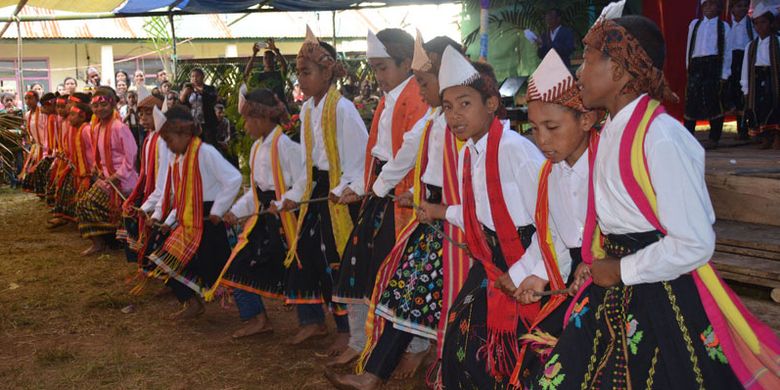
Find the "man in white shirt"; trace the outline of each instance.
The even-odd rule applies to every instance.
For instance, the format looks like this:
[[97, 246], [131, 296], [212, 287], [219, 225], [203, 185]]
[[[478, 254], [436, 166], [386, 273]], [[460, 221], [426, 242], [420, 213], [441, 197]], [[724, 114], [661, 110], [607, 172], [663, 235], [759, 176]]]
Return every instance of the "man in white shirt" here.
[[743, 119], [744, 103], [744, 96], [741, 90], [740, 80], [742, 72], [742, 66], [745, 46], [756, 37], [756, 34], [751, 21], [747, 14], [749, 6], [749, 0], [738, 0], [730, 4], [731, 9], [732, 21], [731, 29], [726, 37], [726, 50], [731, 51], [732, 60], [730, 65], [731, 69], [731, 73], [724, 90], [724, 107], [727, 112], [731, 112], [736, 115], [738, 131], [738, 136], [740, 140], [745, 140], [749, 139], [746, 126]]

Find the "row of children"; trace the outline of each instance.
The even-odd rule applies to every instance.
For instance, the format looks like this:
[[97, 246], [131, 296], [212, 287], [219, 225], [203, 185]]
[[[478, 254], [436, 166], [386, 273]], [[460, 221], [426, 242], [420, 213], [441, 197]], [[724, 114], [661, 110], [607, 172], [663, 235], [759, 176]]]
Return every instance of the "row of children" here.
[[[289, 140], [280, 127], [288, 119], [284, 104], [270, 90], [239, 91], [239, 110], [252, 137], [250, 189], [235, 202], [242, 176], [212, 147], [199, 141], [199, 128], [187, 109], [175, 106], [162, 114], [160, 99], [151, 96], [140, 101], [142, 123], [148, 130], [139, 180], [123, 176], [122, 131], [111, 126], [111, 94], [98, 89], [92, 100], [96, 118], [85, 138], [93, 143], [97, 180], [77, 198], [76, 216], [85, 235], [123, 223], [118, 233], [146, 278], [161, 277], [184, 305], [175, 318], [195, 318], [220, 287], [231, 288], [244, 325], [234, 338], [272, 331], [262, 298], [279, 298], [296, 307], [300, 327], [291, 345], [326, 336], [325, 307], [333, 314], [338, 332], [330, 351], [335, 357], [324, 375], [340, 389], [375, 389], [392, 376], [411, 377], [427, 355], [434, 355], [433, 386], [450, 389], [518, 386], [547, 389], [596, 388], [777, 388], [780, 384], [780, 344], [773, 331], [752, 316], [708, 264], [714, 248], [713, 212], [704, 180], [704, 152], [692, 136], [665, 112], [660, 102], [674, 97], [664, 81], [665, 42], [656, 24], [642, 16], [621, 17], [624, 1], [608, 6], [586, 36], [584, 61], [576, 80], [553, 50], [530, 78], [528, 109], [536, 145], [507, 126], [491, 66], [466, 59], [458, 43], [441, 36], [425, 43], [396, 28], [368, 34], [367, 59], [384, 93], [368, 132], [354, 105], [340, 95], [334, 84], [345, 73], [333, 47], [308, 33], [295, 63], [300, 86], [308, 98], [301, 109], [301, 144]], [[225, 224], [243, 225], [237, 244], [230, 249]], [[359, 375], [338, 375], [331, 367], [355, 362]], [[70, 109], [78, 119], [88, 106], [75, 104]], [[596, 130], [601, 110], [609, 114], [601, 130]]]
[[748, 16], [750, 0], [738, 0], [729, 2], [730, 24], [720, 18], [723, 6], [723, 0], [700, 0], [703, 17], [695, 19], [690, 23], [688, 30], [686, 65], [688, 70], [685, 112], [685, 127], [693, 134], [697, 121], [708, 120], [710, 125], [709, 141], [704, 146], [710, 148], [717, 147], [721, 137], [725, 114], [736, 115], [739, 139], [746, 140], [752, 135], [761, 140], [762, 148], [780, 149], [780, 91], [778, 81], [780, 77], [780, 57], [777, 19], [780, 14], [780, 2], [773, 0], [757, 0], [753, 6], [752, 15]]

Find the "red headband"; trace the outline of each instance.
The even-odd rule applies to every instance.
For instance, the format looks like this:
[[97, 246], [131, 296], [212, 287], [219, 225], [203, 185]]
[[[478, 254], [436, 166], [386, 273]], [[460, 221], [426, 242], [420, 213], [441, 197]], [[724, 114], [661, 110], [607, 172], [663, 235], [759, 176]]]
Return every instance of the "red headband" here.
[[34, 91], [30, 90], [25, 93], [25, 96], [33, 96], [38, 97], [37, 93]]
[[101, 102], [112, 103], [113, 103], [113, 99], [107, 96], [101, 95], [97, 96], [94, 96], [91, 100], [91, 104], [96, 104]]
[[74, 96], [69, 96], [68, 101], [73, 102], [80, 103], [81, 101], [78, 97]]
[[57, 104], [66, 104], [67, 102], [68, 101], [64, 98], [57, 98], [56, 101]]
[[72, 106], [70, 110], [70, 112], [74, 112], [78, 114], [78, 113], [82, 113], [83, 111], [76, 106]]

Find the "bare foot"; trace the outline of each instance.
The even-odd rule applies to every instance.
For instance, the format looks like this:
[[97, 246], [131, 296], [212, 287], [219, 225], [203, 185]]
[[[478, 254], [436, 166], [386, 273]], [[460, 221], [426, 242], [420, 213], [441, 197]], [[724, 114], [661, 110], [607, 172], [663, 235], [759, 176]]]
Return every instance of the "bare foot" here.
[[332, 344], [331, 344], [326, 352], [326, 356], [331, 357], [335, 357], [341, 355], [348, 347], [349, 337], [350, 337], [349, 333], [337, 333]]
[[400, 361], [392, 376], [393, 379], [408, 379], [413, 377], [418, 369], [425, 359], [431, 349], [429, 346], [429, 349], [423, 352], [415, 353], [405, 352]]
[[361, 352], [357, 351], [350, 347], [346, 347], [335, 359], [327, 363], [326, 362], [326, 367], [336, 367], [345, 366], [356, 360], [360, 356]]
[[250, 336], [273, 332], [273, 329], [270, 325], [266, 314], [263, 313], [247, 321], [243, 327], [232, 334], [232, 338], [236, 339]]
[[171, 315], [171, 320], [187, 320], [195, 318], [205, 313], [205, 307], [203, 303], [199, 298], [195, 297], [190, 299], [184, 303], [183, 308], [177, 312]]
[[85, 257], [101, 253], [105, 250], [105, 246], [101, 245], [92, 244], [90, 247], [81, 252], [81, 256]]
[[48, 223], [47, 227], [49, 229], [53, 229], [67, 224], [67, 221], [63, 219], [55, 217], [46, 222]]
[[290, 342], [290, 345], [299, 345], [308, 340], [314, 338], [319, 338], [327, 336], [328, 332], [325, 324], [309, 324], [301, 327], [297, 333]]
[[375, 375], [367, 372], [360, 375], [338, 375], [330, 369], [326, 369], [325, 376], [331, 384], [333, 384], [337, 389], [346, 390], [372, 390], [377, 389], [381, 386], [383, 381]]

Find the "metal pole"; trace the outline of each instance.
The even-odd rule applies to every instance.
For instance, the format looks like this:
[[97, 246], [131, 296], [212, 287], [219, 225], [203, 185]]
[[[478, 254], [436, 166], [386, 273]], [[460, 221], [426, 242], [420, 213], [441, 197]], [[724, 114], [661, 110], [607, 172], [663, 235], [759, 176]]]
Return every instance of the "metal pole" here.
[[[26, 4], [28, 0], [21, 0], [17, 5], [14, 12], [12, 17], [16, 17], [22, 9]], [[0, 32], [0, 36], [1, 38], [10, 26], [12, 22], [13, 21], [8, 21], [5, 25]]]
[[23, 70], [22, 47], [23, 42], [19, 18], [16, 19], [17, 33], [17, 51], [18, 79], [17, 94], [21, 98], [22, 106], [22, 110], [25, 114], [27, 110], [24, 100], [24, 85]]
[[172, 36], [172, 71], [171, 80], [176, 80], [177, 74], [177, 45], [173, 13], [169, 11], [168, 15]]

